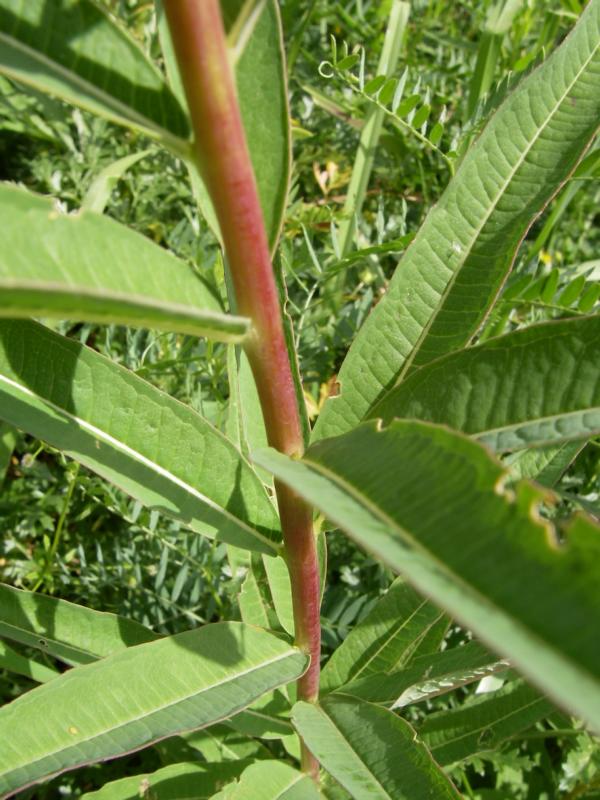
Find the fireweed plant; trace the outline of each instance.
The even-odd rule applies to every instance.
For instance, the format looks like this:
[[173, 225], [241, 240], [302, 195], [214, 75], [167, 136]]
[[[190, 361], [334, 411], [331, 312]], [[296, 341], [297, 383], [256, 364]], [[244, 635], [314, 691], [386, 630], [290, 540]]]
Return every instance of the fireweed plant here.
[[[531, 225], [566, 182], [590, 168], [600, 117], [600, 0], [591, 0], [564, 41], [509, 84], [485, 114], [476, 99], [491, 87], [484, 69], [503, 20], [491, 20], [468, 102], [480, 117], [460, 147], [446, 146], [443, 120], [429, 120], [431, 108], [408, 90], [397, 62], [410, 11], [406, 3], [393, 2], [378, 75], [366, 81], [362, 54], [335, 46], [320, 72], [371, 102], [349, 191], [339, 263], [349, 265], [370, 166], [368, 154], [384, 124], [392, 124], [440, 156], [449, 184], [409, 244], [391, 280], [352, 343], [312, 432], [307, 421], [278, 248], [290, 175], [290, 127], [278, 4], [273, 0], [166, 0], [155, 10], [162, 52], [159, 69], [99, 3], [88, 0], [0, 0], [0, 70], [9, 79], [142, 132], [186, 163], [198, 205], [222, 247], [229, 294], [225, 303], [189, 264], [102, 213], [101, 187], [76, 214], [16, 184], [0, 184], [0, 416], [6, 423], [48, 443], [149, 507], [177, 519], [194, 532], [226, 543], [246, 571], [239, 602], [241, 618], [162, 637], [135, 621], [0, 584], [0, 632], [4, 667], [24, 670], [39, 684], [0, 709], [0, 795], [8, 796], [65, 771], [122, 756], [178, 735], [192, 753], [195, 739], [226, 724], [241, 735], [283, 745], [253, 758], [176, 760], [152, 774], [136, 775], [103, 786], [97, 797], [287, 798], [458, 798], [447, 767], [550, 718], [561, 727], [600, 729], [600, 527], [582, 511], [565, 521], [553, 518], [553, 485], [589, 439], [600, 434], [600, 317], [588, 312], [490, 337], [516, 254]], [[228, 343], [230, 412], [225, 436], [199, 414], [120, 365], [31, 318], [125, 324]], [[322, 666], [319, 611], [325, 573], [326, 532], [338, 528], [400, 576]], [[249, 362], [270, 447], [250, 452], [239, 377]], [[501, 687], [421, 718], [412, 707], [492, 675]], [[446, 637], [453, 618], [472, 633], [452, 647]], [[329, 283], [333, 306], [340, 286], [339, 270]]]

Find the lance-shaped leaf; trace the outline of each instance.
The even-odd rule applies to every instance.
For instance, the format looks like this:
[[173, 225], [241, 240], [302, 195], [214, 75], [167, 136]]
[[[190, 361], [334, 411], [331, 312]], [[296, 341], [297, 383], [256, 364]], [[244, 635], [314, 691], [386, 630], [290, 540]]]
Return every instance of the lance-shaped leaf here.
[[302, 773], [283, 762], [267, 760], [263, 760], [255, 763], [246, 768], [238, 781], [225, 787], [222, 791], [215, 795], [211, 800], [317, 800], [321, 797], [313, 780], [308, 776]]
[[25, 3], [14, 0], [0, 0], [0, 71], [9, 77], [115, 121], [138, 129], [162, 141], [178, 153], [186, 151], [189, 126], [185, 112], [166, 84], [158, 69], [149, 61], [138, 44], [112, 19], [101, 5], [91, 0], [29, 0]]
[[16, 320], [0, 320], [0, 415], [12, 424], [58, 448], [150, 507], [172, 515], [196, 531], [250, 549], [268, 553], [277, 552], [279, 536], [277, 515], [260, 481], [238, 450], [200, 415], [103, 356], [36, 323]]
[[513, 681], [497, 692], [477, 696], [461, 707], [430, 714], [417, 731], [430, 749], [434, 758], [442, 765], [450, 764], [481, 752], [495, 749], [502, 741], [523, 731], [555, 710], [551, 703], [523, 681]]
[[0, 668], [21, 675], [28, 677], [35, 682], [42, 683], [55, 678], [59, 675], [58, 671], [33, 659], [28, 658], [22, 655], [4, 641], [0, 640]]
[[0, 485], [2, 484], [7, 472], [16, 442], [17, 434], [16, 430], [11, 426], [4, 422], [0, 422]]
[[534, 682], [561, 704], [596, 726], [600, 726], [600, 643], [594, 624], [600, 616], [600, 528], [583, 515], [576, 515], [558, 534], [551, 523], [539, 516], [538, 507], [548, 493], [525, 480], [506, 487], [506, 473], [483, 446], [446, 428], [420, 422], [395, 421], [382, 431], [375, 422], [366, 422], [348, 434], [323, 441], [312, 447], [303, 461], [291, 460], [270, 450], [254, 455], [258, 462], [295, 489], [359, 543], [410, 580], [414, 586], [470, 628], [503, 657], [507, 657]]
[[228, 724], [236, 730], [250, 737], [266, 739], [280, 739], [285, 736], [293, 735], [293, 729], [289, 719], [290, 707], [289, 702], [281, 691], [277, 690], [261, 698], [244, 711], [232, 717]]
[[477, 642], [470, 642], [462, 646], [440, 652], [416, 657], [407, 667], [390, 673], [377, 673], [365, 678], [360, 678], [344, 686], [343, 692], [366, 700], [393, 708], [401, 707], [452, 691], [457, 688], [498, 672], [506, 671], [509, 665], [506, 660], [501, 660]]
[[0, 636], [37, 648], [69, 664], [85, 664], [127, 648], [159, 638], [153, 631], [133, 621], [110, 613], [100, 612], [66, 601], [0, 584]]
[[223, 784], [239, 776], [248, 765], [246, 759], [219, 763], [186, 762], [173, 764], [162, 768], [153, 773], [140, 774], [120, 779], [104, 785], [100, 790], [83, 794], [81, 800], [138, 800], [144, 796], [161, 800], [206, 800], [214, 795]]
[[323, 701], [321, 706], [300, 702], [294, 706], [292, 718], [295, 726], [310, 750], [329, 773], [357, 800], [428, 800], [433, 797], [443, 800], [458, 800], [460, 795], [435, 762], [409, 723], [387, 710], [353, 698], [342, 696], [331, 696]]
[[291, 585], [288, 568], [285, 561], [282, 557], [274, 557], [263, 556], [263, 563], [274, 608], [281, 626], [290, 636], [294, 637], [294, 622]]
[[319, 419], [313, 438], [332, 436], [352, 428], [395, 383], [411, 370], [465, 345], [475, 333], [493, 303], [511, 267], [517, 248], [530, 225], [576, 166], [600, 124], [600, 0], [591, 0], [572, 33], [548, 60], [523, 81], [494, 114], [476, 143], [469, 149], [456, 174], [400, 262], [386, 292], [361, 329], [339, 373], [340, 395], [329, 399]]
[[3, 245], [0, 251], [0, 317], [53, 317], [151, 327], [226, 341], [241, 341], [249, 328], [249, 320], [224, 314], [217, 298], [191, 267], [141, 235], [107, 217], [86, 210], [71, 214], [61, 213], [51, 200], [9, 184], [0, 184], [0, 215], [3, 221]]
[[335, 651], [323, 670], [321, 682], [322, 692], [331, 691], [349, 682], [380, 673], [387, 673], [401, 668], [415, 656], [432, 631], [439, 631], [433, 650], [440, 646], [447, 626], [447, 621], [443, 621], [445, 616], [435, 605], [421, 596], [410, 586], [398, 579], [364, 619], [355, 627]]
[[[221, 5], [231, 45], [238, 98], [271, 251], [275, 250], [281, 229], [287, 199], [291, 159], [290, 155], [291, 143], [286, 74], [278, 3], [274, 0], [262, 0], [256, 3], [233, 0], [222, 0]], [[170, 84], [181, 102], [185, 105], [185, 98], [164, 13], [162, 0], [157, 3], [160, 39]], [[215, 234], [219, 235], [215, 212], [204, 184], [197, 173], [192, 175], [194, 191], [201, 210]]]
[[600, 315], [533, 326], [444, 357], [421, 368], [396, 387], [377, 404], [370, 415], [388, 422], [395, 417], [442, 423], [475, 437], [496, 451], [501, 452], [550, 444], [566, 440], [587, 438], [600, 432]]
[[237, 59], [235, 71], [236, 83], [244, 127], [258, 188], [268, 238], [272, 251], [276, 247], [282, 224], [287, 199], [291, 161], [290, 154], [291, 144], [286, 75], [279, 8], [276, 0], [266, 0], [249, 36]]
[[556, 484], [570, 465], [585, 446], [585, 441], [576, 440], [548, 446], [521, 451], [509, 455], [505, 461], [510, 471], [510, 479], [528, 478], [534, 480], [541, 485], [550, 488]]
[[92, 664], [77, 667], [6, 705], [0, 711], [0, 794], [9, 794], [51, 775], [85, 764], [109, 759], [144, 747], [155, 741], [187, 730], [201, 728], [237, 712], [267, 691], [300, 677], [307, 665], [307, 656], [268, 632], [238, 623], [219, 623], [128, 649]]

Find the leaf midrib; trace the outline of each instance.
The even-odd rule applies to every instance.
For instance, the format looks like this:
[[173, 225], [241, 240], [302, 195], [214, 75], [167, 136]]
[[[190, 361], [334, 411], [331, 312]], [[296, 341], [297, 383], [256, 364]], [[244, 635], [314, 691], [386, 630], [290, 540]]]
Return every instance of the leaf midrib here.
[[264, 536], [227, 510], [184, 481], [146, 457], [134, 449], [86, 421], [69, 412], [21, 384], [0, 374], [0, 384], [5, 383], [27, 396], [35, 398], [50, 407], [58, 414], [71, 420], [96, 438], [101, 440], [110, 446], [129, 456], [185, 491], [236, 525], [242, 530], [273, 550], [276, 555], [282, 549], [274, 541]]
[[[467, 732], [453, 738], [448, 739], [437, 745], [431, 745], [429, 748], [433, 754], [435, 751], [456, 743], [471, 736], [487, 729], [493, 729], [493, 727], [509, 719], [513, 716], [527, 710], [539, 703], [549, 701], [543, 696], [535, 698], [528, 703], [512, 709], [508, 712], [489, 723], [479, 725], [478, 727], [470, 728]], [[499, 742], [491, 743], [489, 747], [479, 747], [475, 752], [483, 752], [486, 750], [494, 749]], [[423, 735], [427, 736], [429, 732], [425, 731]], [[476, 706], [471, 707], [476, 709]]]
[[381, 789], [383, 796], [389, 800], [394, 800], [388, 793], [363, 759], [343, 733], [336, 723], [323, 707], [320, 707], [320, 710], [331, 724], [338, 735], [355, 757], [359, 763], [372, 779], [375, 784]]
[[[47, 753], [34, 761], [28, 760], [4, 773], [5, 778], [25, 766], [34, 766], [43, 762], [48, 758], [66, 751], [74, 747], [79, 747], [111, 734], [115, 731], [152, 716], [163, 713], [167, 709], [194, 698], [202, 694], [207, 693], [233, 683], [246, 676], [278, 662], [297, 655], [298, 651], [291, 649], [284, 653], [238, 673], [234, 676], [182, 696], [177, 699], [156, 708], [150, 712], [133, 718], [129, 718], [126, 722], [109, 727], [86, 738], [79, 740], [61, 748]], [[226, 719], [237, 712], [231, 710], [228, 714], [211, 721], [210, 725]], [[149, 643], [145, 646], [163, 644], [164, 640]], [[77, 666], [78, 670], [97, 665], [97, 664]], [[244, 709], [243, 704], [237, 710]], [[32, 702], [37, 701], [36, 696]], [[145, 743], [141, 746], [145, 746], [149, 743]], [[83, 763], [89, 763], [87, 759]]]
[[[447, 298], [472, 251], [474, 245], [509, 185], [541, 135], [549, 124], [595, 55], [600, 46], [598, 43], [591, 51], [589, 57], [583, 64], [544, 122], [538, 129], [535, 135], [521, 155], [505, 181], [500, 188], [487, 213], [483, 218], [480, 225], [476, 228], [467, 246], [463, 259], [459, 262], [438, 302], [437, 309], [431, 316], [418, 338], [397, 377], [396, 384], [401, 382], [412, 364], [420, 347], [440, 313]], [[498, 114], [499, 108], [494, 116]], [[559, 186], [555, 193], [559, 191]]]
[[[524, 627], [522, 622], [506, 609], [498, 605], [490, 598], [484, 595], [475, 587], [450, 568], [431, 551], [426, 548], [405, 529], [350, 483], [319, 463], [304, 456], [303, 462], [311, 467], [316, 472], [348, 494], [360, 505], [377, 519], [398, 533], [400, 538], [399, 544], [406, 547], [408, 542], [411, 548], [424, 556], [435, 565], [437, 572], [442, 573], [451, 579], [453, 584], [461, 586], [465, 593], [482, 606], [486, 606], [495, 610], [502, 618], [506, 619], [527, 638], [532, 642], [538, 642], [543, 649], [552, 653], [554, 657], [576, 672], [580, 673], [584, 671], [592, 680], [594, 679], [581, 664], [574, 662], [549, 642], [541, 637], [529, 627]], [[335, 512], [330, 512], [331, 518], [335, 521]]]
[[[126, 120], [150, 135], [161, 140], [168, 147], [179, 155], [188, 151], [188, 142], [173, 134], [112, 95], [106, 93], [77, 74], [50, 57], [32, 48], [10, 35], [0, 31], [0, 42], [4, 41], [9, 46], [24, 53], [27, 57], [40, 64], [43, 70], [56, 73], [69, 83], [83, 90], [99, 102], [114, 111], [120, 120]], [[5, 69], [5, 73], [14, 75], [16, 79], [35, 87], [37, 82], [9, 69]]]
[[[499, 433], [508, 432], [535, 426], [545, 422], [560, 421], [578, 417], [590, 413], [594, 414], [600, 412], [600, 405], [595, 405], [586, 407], [565, 413], [559, 413], [531, 418], [518, 422], [511, 423], [494, 428], [485, 428], [479, 431], [470, 433], [469, 435], [477, 438], [489, 436]], [[570, 437], [554, 437], [546, 442], [541, 442], [538, 444], [545, 444], [558, 443], [562, 440], [566, 442], [570, 440]], [[529, 444], [525, 442], [522, 447], [526, 448]], [[589, 430], [584, 433], [589, 436]]]
[[[49, 281], [5, 278], [0, 276], [0, 290], [25, 290], [47, 294], [54, 296], [61, 295], [107, 300], [109, 302], [130, 304], [151, 311], [155, 309], [163, 313], [167, 313], [174, 317], [183, 315], [198, 320], [198, 326], [206, 328], [209, 323], [214, 322], [216, 327], [242, 331], [240, 335], [247, 331], [250, 325], [250, 320], [245, 317], [230, 315], [217, 309], [204, 309], [178, 302], [165, 300], [135, 293], [128, 294], [124, 292], [109, 290], [99, 287], [89, 287], [72, 282], [63, 284], [55, 281]], [[40, 304], [39, 308], [45, 308], [45, 304]], [[110, 316], [110, 308], [105, 313]]]

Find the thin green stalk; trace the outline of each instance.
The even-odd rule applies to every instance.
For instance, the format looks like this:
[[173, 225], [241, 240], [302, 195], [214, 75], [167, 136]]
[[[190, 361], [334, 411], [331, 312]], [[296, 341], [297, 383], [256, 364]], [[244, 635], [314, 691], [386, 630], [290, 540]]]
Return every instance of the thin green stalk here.
[[[349, 254], [356, 229], [356, 219], [362, 208], [371, 175], [375, 155], [386, 113], [385, 108], [376, 105], [371, 108], [361, 135], [343, 210], [345, 218], [340, 226], [339, 235], [340, 250], [342, 258]], [[396, 1], [392, 8], [376, 75], [392, 76], [396, 69], [410, 11], [410, 4]]]
[[[262, 408], [269, 444], [281, 452], [297, 457], [303, 454], [304, 446], [302, 424], [291, 365], [289, 360], [279, 300], [257, 188], [241, 118], [219, 0], [167, 0], [164, 5], [184, 87], [195, 137], [194, 148], [195, 159], [215, 209], [230, 270], [239, 312], [253, 320], [251, 333], [244, 345], [254, 376]], [[310, 668], [299, 681], [298, 697], [315, 702], [318, 694], [320, 646], [319, 604], [320, 600], [319, 575], [311, 508], [293, 492], [281, 484], [275, 483], [283, 531], [285, 555], [291, 577], [297, 645], [311, 656]], [[317, 778], [318, 763], [303, 745], [303, 769]]]
[[288, 66], [288, 73], [291, 74], [297, 58], [300, 52], [303, 36], [310, 21], [317, 4], [317, 0], [311, 0], [311, 1], [302, 18], [297, 31], [293, 38], [290, 48], [289, 48], [287, 60]]
[[71, 478], [60, 515], [56, 526], [52, 543], [45, 560], [44, 566], [41, 573], [31, 591], [35, 592], [39, 589], [50, 571], [55, 558], [60, 543], [68, 512], [79, 473], [80, 465], [76, 464], [72, 473]]

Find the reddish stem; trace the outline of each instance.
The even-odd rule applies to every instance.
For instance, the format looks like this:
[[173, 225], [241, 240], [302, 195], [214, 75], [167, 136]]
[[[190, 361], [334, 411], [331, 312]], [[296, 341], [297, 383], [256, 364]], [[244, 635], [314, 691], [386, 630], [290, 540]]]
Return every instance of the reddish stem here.
[[[285, 340], [278, 295], [255, 178], [246, 141], [228, 53], [219, 0], [165, 0], [164, 5], [186, 95], [195, 138], [194, 146], [199, 168], [214, 205], [231, 271], [238, 313], [250, 317], [253, 323], [251, 336], [244, 346], [252, 368], [261, 403], [269, 444], [287, 455], [300, 456], [303, 451], [303, 438], [297, 399]], [[291, 577], [297, 645], [311, 656], [309, 671], [299, 680], [299, 698], [310, 701], [318, 699], [320, 640], [319, 606], [320, 602], [319, 577], [311, 509], [289, 489], [276, 484], [287, 561]], [[306, 750], [303, 759], [304, 769], [314, 774], [319, 766]]]

